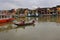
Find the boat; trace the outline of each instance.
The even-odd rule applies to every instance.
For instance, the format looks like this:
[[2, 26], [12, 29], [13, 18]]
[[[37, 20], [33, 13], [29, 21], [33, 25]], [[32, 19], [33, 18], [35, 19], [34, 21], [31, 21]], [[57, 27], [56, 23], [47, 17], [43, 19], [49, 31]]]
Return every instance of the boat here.
[[32, 22], [26, 23], [23, 22], [19, 23], [13, 23], [18, 26], [23, 26], [32, 25], [36, 22], [33, 20]]
[[0, 23], [4, 23], [13, 21], [14, 19], [14, 17], [13, 19], [11, 15], [0, 14]]

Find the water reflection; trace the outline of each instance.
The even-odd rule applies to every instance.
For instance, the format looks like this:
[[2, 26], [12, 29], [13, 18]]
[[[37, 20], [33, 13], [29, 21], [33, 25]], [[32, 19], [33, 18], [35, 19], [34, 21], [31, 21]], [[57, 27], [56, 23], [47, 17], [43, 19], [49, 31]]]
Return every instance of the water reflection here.
[[[33, 20], [33, 19], [37, 21], [35, 22], [56, 22], [59, 26], [60, 20], [60, 16], [45, 16], [41, 17], [31, 17], [19, 18], [15, 19], [19, 22], [21, 21], [19, 20], [24, 20], [28, 22], [29, 21]], [[0, 31], [8, 30], [13, 29], [12, 24], [12, 22], [8, 23], [6, 23], [0, 24]], [[17, 28], [21, 28], [25, 29], [26, 26], [22, 26], [20, 27], [15, 27], [15, 30]], [[3, 25], [4, 27], [1, 26]], [[8, 28], [3, 28], [6, 27]], [[6, 26], [4, 26], [4, 25], [5, 25]], [[33, 24], [33, 26], [34, 26], [34, 25]]]
[[[0, 26], [0, 32], [3, 31], [14, 29], [22, 28], [25, 29], [25, 27], [30, 27], [30, 26], [34, 27], [35, 25], [35, 24], [27, 26], [19, 26], [12, 24], [8, 24], [7, 26], [7, 24], [3, 26]], [[14, 25], [14, 26], [13, 27], [13, 25]]]
[[[36, 22], [40, 23], [39, 22], [56, 22], [59, 25], [60, 22], [60, 16], [26, 17], [25, 18], [18, 18], [16, 19], [18, 22], [20, 22], [20, 20], [24, 20], [28, 22], [29, 21], [33, 20], [33, 19], [36, 20]], [[9, 30], [9, 29], [13, 29], [13, 27], [12, 27], [12, 22], [9, 23], [3, 23], [3, 24], [0, 24], [0, 31], [3, 31], [3, 30]], [[26, 26], [22, 26], [22, 27], [15, 27], [15, 28], [22, 28], [25, 29]], [[7, 27], [7, 28], [3, 29], [4, 27]], [[2, 25], [4, 25], [2, 26]], [[4, 26], [5, 25], [5, 26]], [[34, 26], [34, 25], [33, 26]], [[3, 26], [4, 26], [4, 27]]]
[[60, 21], [60, 16], [44, 16], [42, 17], [30, 17], [26, 18], [27, 22], [29, 19], [29, 21], [33, 19], [34, 19], [38, 22], [54, 22], [59, 23]]

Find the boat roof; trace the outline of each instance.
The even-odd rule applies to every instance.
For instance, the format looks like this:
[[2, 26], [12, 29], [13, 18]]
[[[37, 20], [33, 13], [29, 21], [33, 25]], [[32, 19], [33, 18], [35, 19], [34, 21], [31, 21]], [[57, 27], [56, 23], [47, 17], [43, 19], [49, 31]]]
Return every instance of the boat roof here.
[[4, 14], [0, 14], [1, 15], [9, 16], [10, 15]]

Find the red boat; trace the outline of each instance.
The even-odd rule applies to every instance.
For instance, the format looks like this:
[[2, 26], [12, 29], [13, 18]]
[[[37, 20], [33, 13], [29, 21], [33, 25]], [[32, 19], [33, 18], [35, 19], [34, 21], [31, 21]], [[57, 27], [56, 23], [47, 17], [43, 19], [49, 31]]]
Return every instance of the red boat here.
[[36, 22], [33, 20], [32, 22], [28, 23], [23, 22], [18, 24], [17, 23], [13, 23], [18, 26], [23, 26], [32, 25]]
[[15, 19], [13, 18], [12, 17], [8, 15], [2, 15], [4, 14], [1, 15], [0, 13], [0, 23], [4, 23], [9, 22], [13, 20]]

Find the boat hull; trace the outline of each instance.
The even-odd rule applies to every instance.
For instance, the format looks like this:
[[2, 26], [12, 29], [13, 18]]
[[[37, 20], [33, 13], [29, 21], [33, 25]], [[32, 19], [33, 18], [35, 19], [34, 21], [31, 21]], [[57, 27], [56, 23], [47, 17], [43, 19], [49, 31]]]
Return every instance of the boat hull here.
[[22, 24], [14, 24], [18, 26], [22, 26], [33, 25], [35, 23], [26, 23]]
[[13, 18], [9, 18], [7, 19], [0, 19], [0, 23], [3, 23], [10, 22], [14, 20]]

